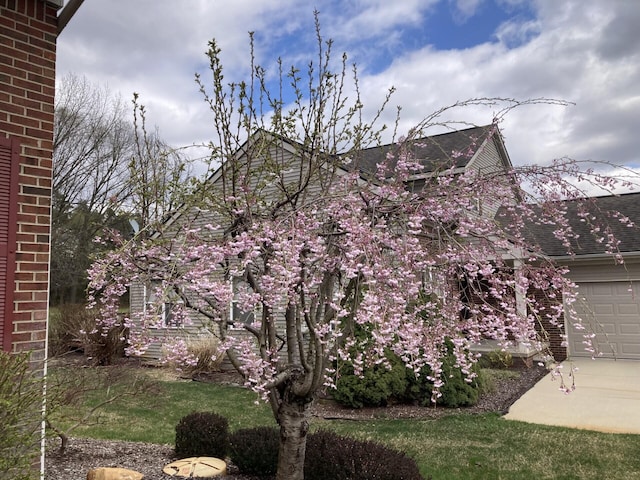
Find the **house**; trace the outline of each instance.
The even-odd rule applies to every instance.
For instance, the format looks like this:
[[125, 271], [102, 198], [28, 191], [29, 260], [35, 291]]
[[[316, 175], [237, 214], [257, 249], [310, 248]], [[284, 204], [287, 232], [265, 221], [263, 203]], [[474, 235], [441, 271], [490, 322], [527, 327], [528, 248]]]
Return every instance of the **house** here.
[[[389, 145], [355, 151], [346, 156], [335, 156], [327, 161], [324, 173], [305, 171], [304, 146], [264, 131], [258, 131], [235, 153], [238, 164], [255, 172], [251, 181], [255, 182], [254, 188], [261, 188], [260, 197], [274, 203], [297, 192], [301, 174], [306, 175], [304, 183], [312, 186], [305, 189], [307, 195], [322, 195], [327, 187], [323, 182], [332, 175], [341, 175], [355, 171], [363, 178], [371, 178], [394, 145]], [[401, 147], [410, 149], [412, 157], [418, 159], [423, 168], [412, 172], [406, 186], [411, 189], [422, 189], [429, 179], [439, 175], [454, 176], [469, 172], [475, 172], [479, 175], [488, 175], [511, 170], [512, 166], [500, 133], [495, 125], [462, 129], [403, 143]], [[173, 301], [166, 299], [161, 312], [155, 311], [162, 319], [159, 325], [155, 325], [150, 335], [156, 339], [142, 355], [149, 360], [161, 358], [164, 339], [178, 335], [194, 336], [201, 332], [206, 319], [197, 317], [192, 318], [194, 324], [178, 328], [170, 314]], [[165, 225], [169, 229], [179, 229], [182, 224], [193, 228], [208, 225], [224, 225], [224, 221], [213, 209], [201, 204], [197, 209], [182, 209], [169, 218]], [[131, 285], [130, 292], [131, 312], [134, 317], [146, 313], [156, 296], [155, 286], [152, 282], [145, 285], [137, 283]], [[492, 219], [500, 205], [498, 199], [487, 197], [482, 204], [472, 206], [479, 215]], [[208, 179], [207, 188], [211, 191], [224, 187], [224, 164]], [[274, 182], [268, 181], [272, 161], [277, 163], [277, 172], [284, 172], [275, 187]], [[231, 302], [229, 316], [233, 319], [245, 315]], [[244, 288], [241, 282], [234, 282], [234, 291]], [[509, 201], [515, 201], [519, 191], [515, 188]], [[528, 350], [523, 354], [530, 355]]]
[[68, 0], [66, 7], [64, 0], [0, 0], [0, 143], [0, 348], [10, 352], [31, 352], [31, 359], [36, 369], [42, 369], [46, 354], [46, 342], [49, 290], [50, 214], [52, 187], [52, 172], [56, 51], [57, 38], [84, 0]]
[[[640, 238], [637, 234], [637, 228], [628, 228], [625, 223], [607, 217], [615, 210], [640, 226], [640, 207], [638, 194], [597, 198], [592, 204], [594, 221], [604, 220], [615, 237], [620, 239], [619, 251], [625, 260], [625, 265], [616, 265], [611, 254], [588, 232], [588, 222], [582, 221], [577, 210], [582, 203], [575, 201], [566, 201], [567, 217], [571, 228], [577, 235], [572, 255], [566, 255], [566, 247], [556, 240], [549, 225], [538, 226], [530, 232], [533, 242], [541, 247], [541, 253], [559, 264], [569, 267], [569, 278], [578, 284], [581, 299], [577, 309], [586, 329], [596, 334], [596, 343], [603, 354], [620, 358], [638, 358], [640, 354], [640, 333], [638, 297], [630, 294], [629, 289], [636, 290], [635, 282], [640, 274]], [[484, 175], [498, 174], [511, 170], [511, 164], [500, 133], [495, 126], [489, 125], [436, 135], [404, 144], [425, 168], [412, 174], [406, 186], [411, 189], [420, 189], [436, 175], [456, 175], [471, 171]], [[295, 185], [300, 169], [301, 146], [282, 138], [273, 139], [267, 132], [259, 132], [237, 152], [242, 164], [258, 165], [261, 159], [242, 160], [243, 156], [251, 157], [251, 152], [262, 136], [266, 136], [272, 150], [268, 155], [278, 160], [291, 179], [283, 179], [282, 190], [286, 190], [288, 181]], [[584, 331], [578, 331], [571, 320], [565, 319], [564, 326], [556, 326], [543, 319], [542, 323], [547, 335], [546, 341], [556, 360], [563, 360], [569, 356], [591, 355], [582, 344]], [[388, 145], [352, 152], [346, 163], [342, 157], [337, 172], [358, 171], [362, 177], [371, 177], [393, 146]], [[176, 227], [187, 221], [193, 226], [220, 223], [213, 213], [198, 209], [197, 213], [190, 211], [178, 211], [166, 222]], [[143, 312], [152, 299], [154, 288], [150, 285], [132, 285], [130, 298], [132, 312]], [[488, 198], [475, 210], [481, 215], [492, 219], [500, 217], [499, 211], [505, 201]], [[166, 303], [163, 307], [164, 327], [156, 329], [155, 334], [159, 338], [171, 336], [179, 332], [169, 315], [171, 305]], [[562, 296], [556, 292], [535, 291], [536, 301], [549, 307], [556, 306], [562, 302]], [[518, 343], [511, 351], [512, 355], [530, 358], [538, 352], [534, 347]], [[148, 358], [160, 358], [162, 343], [157, 342], [144, 354]], [[208, 185], [216, 189], [222, 180], [221, 168], [210, 177]], [[229, 317], [235, 319], [247, 314], [240, 311], [235, 303], [231, 301]], [[203, 324], [195, 320], [194, 325], [186, 328], [185, 335], [197, 335]], [[498, 347], [496, 343], [477, 344], [478, 351], [489, 351]], [[515, 270], [520, 259], [511, 251], [510, 267]], [[265, 194], [274, 200], [283, 193], [274, 190]], [[519, 190], [513, 188], [513, 202], [519, 201]], [[322, 195], [322, 188], [313, 190], [313, 195]], [[234, 292], [242, 286], [234, 282]], [[461, 295], [466, 294], [461, 283]], [[526, 313], [526, 306], [522, 306], [522, 314]]]
[[[640, 289], [637, 283], [640, 278], [640, 192], [594, 197], [591, 202], [566, 201], [567, 217], [570, 227], [577, 236], [572, 242], [573, 255], [567, 255], [567, 250], [556, 240], [548, 226], [538, 226], [530, 231], [545, 253], [555, 261], [569, 269], [568, 277], [577, 284], [579, 299], [577, 303], [577, 311], [581, 318], [586, 331], [595, 334], [595, 345], [602, 357], [640, 360]], [[565, 354], [571, 357], [592, 356], [583, 343], [584, 331], [578, 329], [568, 320], [565, 327], [568, 338]], [[591, 226], [596, 219], [607, 219], [606, 225], [600, 234], [593, 236]], [[608, 251], [606, 237], [611, 234], [619, 244]], [[625, 263], [616, 263], [613, 256], [618, 255]]]

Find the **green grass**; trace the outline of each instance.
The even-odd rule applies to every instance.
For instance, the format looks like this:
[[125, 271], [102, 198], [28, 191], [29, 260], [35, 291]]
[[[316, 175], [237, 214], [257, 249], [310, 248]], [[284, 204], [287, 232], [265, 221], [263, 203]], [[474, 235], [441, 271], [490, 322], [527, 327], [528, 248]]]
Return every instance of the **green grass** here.
[[[437, 420], [377, 420], [365, 422], [333, 422], [328, 426], [341, 433], [364, 439], [379, 441], [391, 447], [405, 452], [416, 459], [425, 478], [431, 475], [433, 479], [599, 479], [640, 478], [640, 436], [607, 434], [563, 428], [542, 426], [504, 420], [496, 414], [472, 415], [461, 414], [448, 416]], [[326, 423], [317, 426], [325, 427]]]
[[[274, 425], [273, 417], [269, 406], [261, 402], [256, 405], [258, 398], [256, 394], [240, 387], [218, 385], [188, 381], [159, 381], [156, 390], [146, 394], [125, 398], [101, 407], [88, 423], [73, 430], [72, 436], [166, 444], [173, 444], [175, 437], [175, 426], [182, 417], [194, 411], [213, 411], [227, 418], [229, 422], [230, 429], [234, 430], [248, 426]], [[107, 394], [104, 390], [89, 394], [84, 406], [89, 409], [100, 403]], [[77, 407], [64, 410], [60, 424], [66, 428], [77, 416]]]
[[[417, 461], [425, 478], [431, 476], [433, 480], [480, 479], [623, 479], [640, 478], [640, 435], [609, 434], [507, 421], [494, 414], [475, 415], [457, 414], [438, 419], [412, 420], [328, 421], [314, 420], [313, 428], [325, 428], [358, 438], [378, 441], [409, 454]], [[113, 404], [104, 408], [102, 421], [97, 425], [89, 425], [73, 432], [74, 436], [171, 444], [174, 440], [175, 426], [181, 417], [193, 411], [213, 411], [226, 417], [232, 430], [261, 425], [274, 425], [270, 410], [264, 403], [255, 406], [256, 395], [241, 388], [185, 381], [160, 381], [159, 393], [131, 398], [123, 404]], [[100, 398], [98, 394], [86, 404], [91, 405]]]

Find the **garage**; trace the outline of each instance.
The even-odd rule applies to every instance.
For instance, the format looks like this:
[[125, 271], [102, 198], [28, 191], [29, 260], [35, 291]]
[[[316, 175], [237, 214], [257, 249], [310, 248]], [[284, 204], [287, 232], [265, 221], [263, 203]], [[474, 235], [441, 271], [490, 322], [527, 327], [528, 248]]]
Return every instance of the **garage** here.
[[[595, 334], [594, 345], [603, 357], [640, 360], [640, 289], [638, 285], [629, 281], [590, 282], [583, 282], [579, 284], [579, 299], [576, 308], [582, 320], [586, 331]], [[583, 333], [572, 325], [568, 325], [569, 355], [578, 357], [591, 356], [585, 349]]]

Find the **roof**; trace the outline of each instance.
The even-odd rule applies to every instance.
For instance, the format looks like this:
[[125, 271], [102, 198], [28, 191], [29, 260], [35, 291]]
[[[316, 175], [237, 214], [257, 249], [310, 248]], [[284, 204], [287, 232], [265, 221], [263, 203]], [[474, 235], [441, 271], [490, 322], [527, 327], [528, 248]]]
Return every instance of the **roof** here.
[[[572, 248], [576, 256], [597, 255], [606, 255], [606, 241], [598, 242], [596, 237], [604, 235], [607, 228], [619, 242], [618, 251], [622, 253], [640, 252], [640, 192], [587, 198], [566, 201], [566, 219], [574, 234], [578, 235], [577, 239], [570, 240]], [[528, 225], [526, 233], [527, 237], [541, 247], [542, 251], [547, 255], [553, 257], [563, 257], [568, 255], [567, 248], [554, 236], [553, 232], [558, 226], [541, 223]], [[504, 225], [508, 224], [509, 220], [502, 210], [497, 216]], [[579, 214], [580, 210], [586, 210], [589, 214], [588, 219], [595, 219], [591, 221], [582, 220]], [[596, 236], [591, 231], [593, 225], [598, 225], [603, 228]], [[628, 222], [619, 220], [626, 217], [634, 225], [630, 227]]]
[[[370, 178], [377, 170], [377, 166], [385, 160], [389, 152], [399, 148], [409, 148], [418, 160], [425, 166], [421, 172], [415, 172], [410, 185], [411, 189], [421, 189], [426, 181], [420, 174], [426, 174], [453, 167], [458, 168], [464, 168], [469, 164], [486, 140], [498, 131], [495, 125], [484, 125], [430, 136], [405, 142], [400, 142], [353, 151], [348, 154], [352, 159], [351, 163], [340, 161], [345, 154], [329, 155], [338, 162], [338, 168], [352, 171], [356, 169], [363, 178]], [[265, 129], [259, 129], [236, 151], [235, 156], [241, 156], [263, 137], [270, 137], [281, 143], [280, 147], [295, 152], [305, 148], [303, 144], [291, 139]], [[169, 224], [174, 222], [183, 214], [184, 204], [165, 219], [165, 223]], [[207, 182], [216, 182], [220, 176], [223, 169], [222, 164], [208, 177]], [[507, 154], [499, 134], [492, 136], [498, 139], [500, 154], [509, 162]]]
[[[485, 125], [421, 138], [403, 143], [402, 148], [408, 148], [417, 160], [423, 164], [424, 168], [422, 174], [433, 172], [445, 168], [463, 168], [468, 164], [484, 141], [495, 131], [495, 125]], [[374, 174], [378, 165], [384, 161], [388, 153], [399, 147], [396, 143], [364, 149], [358, 152], [356, 162], [352, 165], [364, 174]]]

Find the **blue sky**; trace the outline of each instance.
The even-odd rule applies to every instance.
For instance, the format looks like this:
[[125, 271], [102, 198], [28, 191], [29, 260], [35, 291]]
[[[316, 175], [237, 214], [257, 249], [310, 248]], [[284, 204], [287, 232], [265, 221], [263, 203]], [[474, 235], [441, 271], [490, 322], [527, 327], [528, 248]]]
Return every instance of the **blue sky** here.
[[[350, 61], [358, 63], [363, 101], [374, 111], [389, 86], [397, 88], [391, 103], [403, 107], [401, 128], [408, 129], [431, 112], [457, 101], [482, 96], [526, 99], [544, 97], [574, 102], [568, 107], [540, 106], [517, 109], [506, 116], [501, 126], [512, 161], [517, 164], [544, 163], [563, 156], [632, 165], [639, 164], [640, 89], [640, 1], [634, 0], [381, 0], [319, 0], [314, 4], [320, 13], [323, 36], [334, 39], [334, 53], [348, 52]], [[74, 72], [121, 95], [126, 102], [137, 91], [148, 109], [149, 122], [158, 125], [161, 134], [177, 147], [211, 140], [211, 117], [194, 82], [195, 72], [206, 74], [206, 42], [214, 36], [221, 44], [228, 79], [240, 80], [248, 65], [248, 31], [255, 31], [257, 61], [270, 68], [277, 57], [282, 57], [286, 66], [294, 63], [302, 69], [315, 55], [312, 4], [302, 0], [184, 0], [179, 3], [163, 0], [86, 0], [58, 40], [58, 78]], [[490, 109], [466, 109], [457, 118], [480, 124], [490, 123], [494, 112]]]

